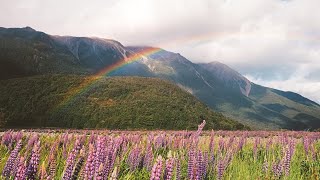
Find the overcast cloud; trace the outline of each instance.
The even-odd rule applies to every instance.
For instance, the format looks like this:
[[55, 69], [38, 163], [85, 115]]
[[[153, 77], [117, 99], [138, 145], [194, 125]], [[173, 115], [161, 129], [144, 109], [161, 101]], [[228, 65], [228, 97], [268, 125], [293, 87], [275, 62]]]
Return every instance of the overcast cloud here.
[[320, 0], [191, 0], [94, 0], [90, 1], [84, 0], [71, 1], [59, 0], [13, 0], [0, 3], [0, 26], [7, 27], [17, 27], [30, 26], [36, 29], [50, 34], [82, 36], [96, 36], [106, 38], [115, 39], [126, 45], [149, 45], [158, 46], [182, 54], [194, 62], [201, 62], [220, 61], [234, 68], [254, 82], [264, 85], [285, 90], [295, 91], [320, 103], [320, 15], [319, 10]]

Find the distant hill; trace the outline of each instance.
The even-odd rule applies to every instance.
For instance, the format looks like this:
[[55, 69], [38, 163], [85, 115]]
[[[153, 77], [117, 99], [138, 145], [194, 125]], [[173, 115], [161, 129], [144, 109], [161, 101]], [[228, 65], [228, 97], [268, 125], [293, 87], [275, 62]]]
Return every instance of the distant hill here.
[[[24, 78], [20, 78], [7, 80], [0, 80], [0, 122], [3, 127], [50, 127], [73, 128], [98, 128], [121, 129], [196, 129], [198, 125], [204, 118], [207, 122], [206, 128], [211, 129], [244, 129], [245, 127], [241, 124], [225, 117], [222, 114], [214, 112], [190, 94], [184, 91], [170, 82], [153, 78], [129, 77], [123, 77], [103, 78], [93, 81], [91, 76], [61, 75], [43, 75]], [[86, 85], [91, 83], [90, 87]]]
[[111, 76], [131, 76], [154, 77], [171, 81], [186, 91], [190, 93], [213, 110], [223, 113], [226, 116], [246, 125], [259, 129], [287, 129], [298, 130], [315, 129], [320, 128], [320, 105], [296, 93], [282, 91], [266, 87], [253, 83], [236, 71], [224, 64], [219, 62], [203, 63], [198, 64], [192, 62], [178, 53], [174, 53], [159, 48], [156, 53], [147, 54], [142, 53], [153, 47], [141, 46], [134, 46], [126, 47], [117, 41], [99, 38], [78, 37], [66, 36], [53, 36], [35, 30], [29, 27], [25, 28], [0, 28], [0, 79], [8, 79], [18, 77], [25, 77], [37, 75], [63, 74], [92, 75], [107, 67], [111, 66], [129, 56], [135, 54], [141, 54], [139, 60], [117, 69], [108, 75]]

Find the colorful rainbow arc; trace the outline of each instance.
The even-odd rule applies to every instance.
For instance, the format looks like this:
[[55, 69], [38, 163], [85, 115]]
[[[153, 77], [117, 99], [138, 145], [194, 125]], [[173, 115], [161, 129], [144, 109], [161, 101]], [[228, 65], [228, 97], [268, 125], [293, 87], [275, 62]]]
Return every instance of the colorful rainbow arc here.
[[[125, 58], [110, 66], [108, 66], [97, 73], [91, 76], [84, 81], [78, 86], [74, 88], [71, 88], [66, 94], [65, 98], [62, 102], [57, 105], [55, 109], [58, 109], [64, 106], [70, 102], [78, 95], [84, 92], [89, 89], [95, 83], [100, 79], [103, 77], [107, 76], [114, 71], [126, 65], [139, 60], [140, 59], [144, 56], [149, 56], [158, 52], [162, 50], [163, 49], [157, 48], [147, 48], [138, 53], [133, 54], [130, 56]], [[226, 36], [230, 36], [235, 35], [242, 34], [246, 35], [248, 33], [238, 32], [226, 32], [220, 33], [214, 32], [210, 32], [208, 33], [200, 34], [200, 35], [177, 38], [173, 40], [159, 44], [159, 47], [166, 47], [172, 45], [182, 44], [186, 45], [187, 44], [200, 43], [209, 39], [221, 37]]]
[[158, 48], [153, 48], [149, 47], [151, 48], [146, 48], [141, 51], [138, 52], [140, 53], [135, 53], [129, 56], [124, 58], [116, 63], [105, 68], [101, 70], [97, 73], [84, 80], [81, 84], [74, 88], [72, 88], [67, 92], [65, 97], [63, 101], [58, 104], [55, 108], [56, 110], [61, 108], [65, 106], [78, 96], [80, 94], [90, 89], [91, 86], [95, 84], [98, 80], [121, 68], [122, 67], [139, 60], [144, 56], [149, 56], [158, 52], [162, 51], [162, 49]]

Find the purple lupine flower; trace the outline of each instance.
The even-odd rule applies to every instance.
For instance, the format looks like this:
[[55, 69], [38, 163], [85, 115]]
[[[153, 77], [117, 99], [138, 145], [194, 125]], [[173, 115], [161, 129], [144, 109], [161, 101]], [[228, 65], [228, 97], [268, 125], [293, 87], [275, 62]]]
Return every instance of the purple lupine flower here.
[[215, 157], [213, 152], [210, 153], [210, 158], [208, 164], [211, 164], [213, 167], [215, 163]]
[[59, 143], [57, 140], [52, 146], [50, 150], [50, 155], [54, 157], [56, 153], [57, 149], [57, 147], [59, 144]]
[[222, 179], [224, 173], [227, 167], [231, 161], [233, 157], [234, 151], [233, 150], [229, 151], [228, 151], [226, 155], [224, 156], [226, 157], [222, 157], [222, 153], [218, 159], [217, 164], [217, 179]]
[[256, 137], [255, 140], [254, 146], [253, 149], [254, 159], [258, 158], [257, 157], [257, 153], [258, 149], [257, 149], [260, 144], [260, 137]]
[[32, 150], [31, 157], [26, 173], [27, 178], [30, 179], [36, 179], [36, 177], [38, 169], [40, 153], [40, 141], [38, 141], [34, 143], [34, 146]]
[[99, 171], [100, 164], [101, 164], [105, 163], [102, 161], [106, 158], [104, 158], [105, 140], [105, 137], [101, 136], [98, 136], [97, 141], [95, 156], [94, 165], [95, 163], [95, 176], [97, 176]]
[[113, 148], [113, 144], [112, 141], [110, 141], [107, 148], [107, 155], [106, 162], [104, 170], [104, 177], [108, 177], [110, 172], [112, 171], [114, 164], [117, 151], [117, 148], [116, 150], [114, 146]]
[[160, 180], [162, 172], [162, 165], [163, 161], [162, 163], [163, 160], [161, 156], [162, 155], [159, 155], [152, 169], [150, 177], [150, 180]]
[[167, 142], [169, 149], [173, 149], [172, 143], [173, 141], [174, 136], [169, 135], [169, 137], [167, 141]]
[[272, 167], [272, 171], [273, 171], [275, 177], [278, 178], [282, 175], [282, 172], [283, 170], [281, 161], [277, 161], [279, 162], [274, 162]]
[[121, 152], [120, 155], [121, 161], [125, 158], [125, 154], [127, 153], [129, 146], [127, 141], [124, 141], [122, 144], [121, 148]]
[[12, 137], [12, 131], [10, 130], [8, 131], [7, 131], [2, 135], [1, 144], [7, 146], [5, 147], [9, 147], [10, 143], [11, 145]]
[[72, 177], [72, 173], [74, 166], [77, 154], [78, 154], [82, 146], [81, 145], [78, 139], [77, 138], [74, 146], [74, 147], [71, 152], [70, 152], [66, 163], [66, 167], [65, 171], [63, 175], [63, 179], [66, 180], [70, 180]]
[[174, 160], [171, 156], [170, 158], [166, 160], [166, 165], [165, 169], [164, 178], [166, 180], [171, 180], [172, 178], [173, 170]]
[[95, 135], [93, 131], [92, 131], [88, 141], [88, 143], [93, 144], [95, 140]]
[[158, 149], [164, 146], [164, 138], [161, 134], [157, 136], [154, 143], [154, 147], [157, 149]]
[[127, 162], [130, 167], [130, 170], [133, 171], [137, 168], [138, 168], [139, 165], [141, 161], [141, 148], [140, 148], [137, 146], [131, 150], [128, 157]]
[[282, 137], [283, 137], [282, 142], [283, 146], [284, 145], [288, 144], [289, 139], [288, 138], [288, 134], [286, 133], [284, 133]]
[[213, 152], [214, 150], [214, 132], [212, 129], [210, 137], [209, 149], [209, 152]]
[[176, 159], [176, 180], [181, 180], [181, 164], [179, 159]]
[[28, 149], [34, 147], [34, 144], [37, 143], [38, 139], [39, 139], [38, 134], [32, 134], [34, 135], [30, 135], [29, 138], [27, 145], [27, 147]]
[[224, 172], [226, 168], [226, 163], [224, 159], [219, 159], [218, 163], [217, 164], [217, 179], [220, 180], [222, 179]]
[[231, 136], [228, 141], [226, 148], [229, 149], [232, 145], [234, 141], [235, 137], [233, 136]]
[[295, 149], [296, 143], [294, 139], [293, 138], [290, 142], [289, 146], [290, 150], [291, 156], [293, 156]]
[[10, 154], [10, 155], [3, 169], [3, 173], [2, 171], [3, 176], [7, 177], [8, 179], [10, 176], [10, 174], [15, 163], [17, 158], [18, 154], [22, 147], [22, 141], [20, 140]]
[[94, 175], [94, 167], [95, 167], [94, 163], [95, 149], [93, 145], [94, 144], [89, 144], [89, 151], [85, 166], [83, 173], [84, 173], [84, 179], [92, 179]]
[[78, 178], [78, 174], [79, 175], [81, 169], [84, 162], [84, 148], [80, 150], [80, 156], [78, 161], [75, 166], [74, 170], [72, 174], [72, 178], [70, 179], [75, 180], [79, 179]]
[[67, 146], [69, 142], [69, 140], [72, 138], [69, 138], [69, 135], [67, 131], [63, 136], [63, 142], [62, 140], [63, 150], [62, 152], [64, 153], [62, 153], [64, 158], [67, 158]]
[[239, 140], [238, 145], [238, 150], [242, 150], [242, 149], [244, 145], [245, 139], [243, 135]]
[[26, 172], [26, 163], [24, 157], [21, 157], [18, 165], [17, 170], [15, 177], [15, 180], [23, 180], [27, 178], [25, 176]]
[[235, 152], [234, 149], [231, 149], [231, 150], [227, 152], [225, 159], [225, 163], [226, 161], [225, 165], [226, 163], [226, 167], [231, 161]]
[[273, 139], [274, 138], [270, 138], [269, 136], [268, 141], [266, 144], [266, 149], [267, 153], [270, 148], [271, 145], [272, 147]]
[[199, 136], [201, 133], [206, 123], [206, 122], [204, 119], [203, 122], [199, 125], [198, 126], [197, 135]]
[[18, 167], [20, 160], [20, 156], [17, 156], [17, 157], [13, 165], [10, 175], [14, 177], [15, 176], [18, 169]]
[[218, 150], [219, 152], [223, 152], [224, 151], [225, 141], [224, 143], [224, 138], [221, 137], [219, 140], [218, 146]]
[[204, 127], [206, 123], [206, 122], [204, 119], [203, 121], [199, 126], [198, 124], [198, 129], [197, 130], [193, 135], [192, 141], [193, 140], [195, 144], [198, 144], [200, 134], [201, 134]]
[[208, 154], [209, 153], [205, 152], [203, 158], [203, 165], [202, 170], [203, 168], [203, 175], [201, 175], [205, 178], [207, 174], [208, 160]]
[[288, 148], [285, 155], [283, 163], [284, 168], [286, 176], [287, 175], [289, 175], [290, 169], [291, 157], [290, 153], [289, 148]]
[[137, 144], [141, 141], [141, 137], [140, 134], [138, 134], [134, 135], [131, 139], [131, 142], [135, 144]]
[[179, 147], [182, 147], [181, 142], [181, 138], [180, 137], [176, 137], [174, 138], [173, 149], [179, 149]]
[[22, 139], [23, 135], [24, 134], [20, 131], [16, 133], [15, 137], [15, 141], [18, 142]]
[[148, 143], [146, 150], [143, 160], [143, 166], [149, 171], [150, 171], [152, 167], [153, 155], [152, 150], [152, 146], [149, 144]]
[[293, 139], [289, 144], [286, 151], [284, 159], [284, 167], [285, 173], [288, 177], [290, 170], [291, 160], [295, 149], [295, 145]]
[[119, 137], [114, 140], [113, 147], [114, 145], [113, 149], [118, 153], [120, 152], [121, 146], [124, 141], [123, 137], [119, 136], [121, 137]]
[[197, 169], [196, 167], [196, 172], [195, 179], [197, 180], [201, 180], [203, 176], [204, 172], [203, 157], [201, 150], [200, 152], [199, 150], [197, 158], [196, 158], [197, 160], [196, 165]]
[[[114, 141], [112, 137], [105, 136], [105, 137], [102, 143], [101, 154], [101, 163], [105, 164], [104, 163], [107, 161], [108, 151], [110, 151], [108, 150], [113, 151], [114, 147], [113, 147], [114, 145]], [[108, 145], [107, 143], [108, 141]]]
[[188, 158], [188, 170], [187, 168], [188, 172], [188, 177], [189, 179], [193, 179], [194, 178], [193, 176], [193, 172], [194, 164], [195, 154], [193, 149], [189, 149]]

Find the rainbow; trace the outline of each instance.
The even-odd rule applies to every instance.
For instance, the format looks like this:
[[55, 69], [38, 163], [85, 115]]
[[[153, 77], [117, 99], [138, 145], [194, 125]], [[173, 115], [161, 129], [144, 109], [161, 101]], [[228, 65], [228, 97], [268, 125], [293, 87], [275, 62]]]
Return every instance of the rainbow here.
[[73, 100], [79, 95], [85, 92], [91, 88], [97, 81], [109, 75], [113, 72], [127, 65], [137, 61], [141, 59], [144, 56], [149, 56], [158, 52], [163, 51], [161, 50], [163, 49], [150, 47], [151, 48], [146, 48], [141, 51], [138, 52], [140, 53], [133, 53], [133, 54], [123, 58], [123, 59], [112, 65], [106, 67], [101, 70], [95, 74], [87, 78], [75, 88], [70, 88], [65, 94], [64, 100], [59, 103], [55, 108], [56, 110], [66, 106], [68, 104]]
[[[144, 49], [138, 53], [135, 53], [127, 57], [125, 57], [121, 60], [114, 64], [106, 67], [101, 70], [95, 74], [86, 78], [85, 79], [82, 83], [76, 87], [72, 88], [70, 88], [64, 95], [64, 99], [53, 109], [59, 109], [65, 106], [71, 102], [79, 95], [85, 92], [91, 88], [98, 80], [109, 75], [113, 72], [129, 64], [139, 60], [144, 56], [149, 56], [158, 52], [162, 51], [162, 49], [158, 48], [150, 47]], [[188, 45], [186, 44], [200, 43], [209, 39], [216, 37], [224, 36], [229, 35], [235, 33], [225, 33], [209, 32], [211, 33], [206, 33], [198, 35], [178, 38], [176, 38], [173, 40], [165, 42], [163, 42], [160, 44], [156, 46], [161, 47], [168, 47], [177, 45], [181, 44]]]

